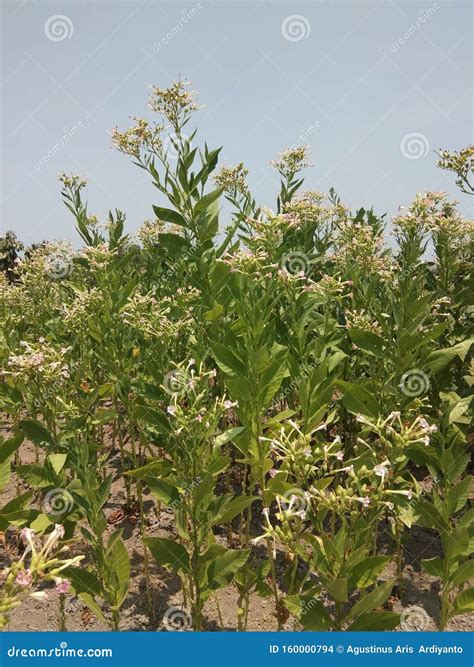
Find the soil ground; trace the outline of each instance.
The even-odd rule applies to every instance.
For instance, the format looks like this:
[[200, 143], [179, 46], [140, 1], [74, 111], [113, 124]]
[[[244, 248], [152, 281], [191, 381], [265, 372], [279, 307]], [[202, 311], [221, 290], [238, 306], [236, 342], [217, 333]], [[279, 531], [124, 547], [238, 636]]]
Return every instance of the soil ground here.
[[[131, 559], [131, 583], [128, 597], [122, 609], [120, 631], [166, 631], [162, 618], [169, 608], [182, 606], [179, 578], [158, 567], [152, 559], [150, 565], [153, 594], [153, 613], [150, 620], [147, 611], [143, 565], [143, 550], [138, 519], [123, 512], [126, 498], [122, 479], [119, 475], [113, 483], [111, 496], [104, 509], [109, 521], [108, 534], [120, 527], [124, 529], [123, 538]], [[403, 590], [399, 597], [392, 596], [386, 606], [396, 612], [407, 611], [410, 626], [398, 629], [435, 631], [439, 612], [439, 581], [422, 570], [421, 559], [441, 555], [441, 547], [436, 535], [418, 526], [407, 532], [404, 548], [405, 561]], [[7, 629], [11, 631], [53, 631], [59, 629], [59, 596], [52, 588], [43, 600], [26, 599], [21, 606], [12, 612]], [[204, 629], [210, 631], [234, 631], [237, 627], [237, 593], [234, 587], [219, 590], [206, 604], [204, 616]], [[108, 630], [78, 598], [67, 594], [65, 606], [66, 626], [67, 631], [99, 631]], [[272, 631], [277, 629], [272, 601], [253, 595], [251, 599], [248, 627], [248, 631]], [[145, 502], [146, 536], [159, 536], [176, 539], [172, 512], [164, 509], [157, 518], [150, 495]], [[6, 489], [0, 496], [1, 506], [29, 487], [13, 474]], [[474, 615], [455, 616], [449, 623], [447, 631], [474, 631]], [[34, 462], [34, 447], [29, 443], [24, 443], [20, 451], [22, 463]], [[389, 566], [383, 574], [384, 580], [394, 576], [394, 566]], [[388, 545], [387, 536], [381, 535], [381, 553]], [[301, 629], [290, 620], [285, 626], [286, 630]], [[0, 568], [5, 565], [5, 555], [0, 544]], [[74, 549], [81, 554], [81, 544]], [[225, 543], [225, 538], [218, 536], [219, 540]], [[9, 548], [15, 548], [15, 544], [9, 543]]]

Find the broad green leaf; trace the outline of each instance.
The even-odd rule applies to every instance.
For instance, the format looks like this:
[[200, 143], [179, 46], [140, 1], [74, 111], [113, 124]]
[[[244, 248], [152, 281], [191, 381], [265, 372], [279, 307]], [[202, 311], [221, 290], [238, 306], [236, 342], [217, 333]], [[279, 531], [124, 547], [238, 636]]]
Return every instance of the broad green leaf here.
[[157, 206], [153, 206], [153, 210], [158, 219], [167, 222], [183, 227], [187, 227], [187, 224], [181, 214], [176, 211], [166, 208]]
[[347, 620], [356, 619], [360, 616], [379, 607], [385, 603], [391, 593], [395, 580], [393, 579], [386, 582], [376, 587], [375, 589], [368, 593], [364, 593], [359, 601], [352, 607], [347, 616]]
[[187, 574], [191, 574], [189, 556], [184, 546], [170, 539], [157, 537], [145, 538], [144, 542], [151, 552], [158, 564], [168, 568], [174, 572], [182, 571]]
[[443, 578], [443, 560], [439, 557], [435, 557], [428, 559], [422, 559], [421, 563], [426, 572], [432, 576]]
[[382, 357], [385, 355], [384, 348], [384, 340], [375, 333], [355, 328], [349, 329], [349, 334], [352, 341], [357, 347], [370, 354], [378, 357]]
[[47, 459], [51, 464], [54, 470], [57, 475], [61, 472], [66, 462], [67, 458], [67, 454], [58, 453], [56, 454], [52, 454], [48, 455]]
[[245, 564], [250, 554], [250, 550], [227, 550], [224, 554], [215, 558], [208, 567], [208, 584], [209, 588], [214, 589], [222, 587], [230, 583], [234, 574]]
[[453, 616], [474, 611], [474, 587], [466, 589], [458, 594], [454, 601], [452, 609], [450, 616]]
[[379, 555], [366, 558], [353, 567], [350, 576], [350, 581], [351, 587], [355, 587], [361, 589], [371, 585], [375, 582], [377, 578], [382, 572], [386, 565], [390, 560], [390, 556]]
[[453, 585], [458, 586], [462, 584], [471, 579], [474, 579], [474, 560], [468, 560], [459, 566], [455, 571], [449, 578], [449, 582]]
[[14, 452], [18, 450], [22, 443], [24, 438], [22, 433], [11, 438], [4, 440], [0, 443], [0, 464], [3, 464], [6, 460], [10, 458]]
[[227, 505], [224, 511], [220, 514], [216, 516], [214, 521], [214, 525], [221, 523], [226, 523], [230, 521], [238, 515], [242, 513], [253, 501], [258, 499], [258, 496], [239, 496], [232, 499]]
[[392, 612], [368, 612], [358, 617], [346, 630], [347, 631], [367, 632], [368, 631], [393, 631], [400, 623], [400, 614]]
[[370, 392], [361, 386], [355, 383], [351, 383], [336, 379], [335, 384], [343, 393], [342, 401], [347, 410], [355, 414], [361, 414], [376, 420], [379, 415], [379, 407], [377, 401]]
[[47, 428], [37, 420], [31, 419], [26, 419], [19, 422], [19, 424], [21, 429], [29, 440], [35, 444], [40, 446], [45, 445], [54, 445], [54, 440], [53, 436]]

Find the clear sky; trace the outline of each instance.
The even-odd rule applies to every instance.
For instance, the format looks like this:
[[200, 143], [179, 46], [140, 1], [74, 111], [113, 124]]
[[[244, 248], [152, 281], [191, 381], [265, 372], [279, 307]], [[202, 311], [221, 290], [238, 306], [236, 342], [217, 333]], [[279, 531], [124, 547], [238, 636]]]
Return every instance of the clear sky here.
[[430, 2], [375, 0], [291, 2], [247, 0], [234, 1], [88, 0], [46, 1], [0, 0], [2, 10], [1, 135], [2, 230], [13, 229], [25, 243], [49, 239], [77, 240], [72, 218], [61, 204], [57, 176], [60, 171], [82, 173], [91, 180], [86, 192], [90, 211], [104, 217], [110, 207], [126, 211], [129, 231], [134, 231], [145, 218], [153, 218], [151, 205], [160, 203], [159, 193], [151, 186], [144, 173], [110, 147], [109, 129], [129, 125], [128, 115], [151, 116], [146, 106], [149, 84], [165, 87], [182, 75], [191, 79], [204, 107], [196, 116], [200, 139], [213, 147], [224, 145], [221, 163], [230, 166], [243, 160], [250, 171], [249, 182], [258, 202], [274, 207], [279, 182], [268, 161], [290, 145], [310, 145], [314, 167], [306, 172], [307, 189], [327, 190], [333, 185], [347, 205], [373, 207], [393, 217], [399, 205], [408, 205], [419, 190], [442, 190], [460, 199], [463, 213], [472, 217], [471, 201], [456, 189], [453, 175], [436, 169], [434, 151], [440, 147], [460, 148], [473, 141], [473, 3], [458, 0]]

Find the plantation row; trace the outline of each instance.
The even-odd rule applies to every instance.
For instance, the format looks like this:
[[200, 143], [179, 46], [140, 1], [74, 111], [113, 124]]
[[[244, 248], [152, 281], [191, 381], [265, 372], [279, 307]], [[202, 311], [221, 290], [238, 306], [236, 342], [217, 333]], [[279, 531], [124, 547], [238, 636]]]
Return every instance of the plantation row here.
[[[76, 253], [65, 243], [42, 243], [20, 256], [10, 236], [3, 239], [1, 286], [0, 399], [4, 430], [0, 446], [0, 489], [11, 496], [0, 509], [1, 561], [0, 624], [8, 626], [10, 611], [29, 600], [59, 593], [61, 628], [66, 627], [65, 598], [74, 594], [110, 629], [121, 628], [121, 610], [129, 595], [131, 559], [121, 527], [110, 532], [107, 517], [112, 481], [121, 480], [124, 490], [123, 516], [136, 520], [141, 539], [140, 565], [151, 628], [168, 619], [156, 618], [152, 573], [159, 566], [179, 577], [182, 594], [181, 627], [206, 628], [206, 603], [223, 589], [236, 591], [235, 628], [246, 631], [252, 603], [258, 595], [272, 603], [275, 628], [374, 630], [415, 629], [393, 609], [393, 600], [403, 596], [406, 540], [415, 525], [440, 544], [440, 555], [423, 557], [422, 568], [439, 582], [438, 625], [443, 630], [453, 617], [474, 610], [472, 546], [474, 511], [469, 505], [468, 440], [474, 370], [470, 360], [473, 226], [442, 193], [423, 193], [393, 221], [393, 250], [386, 244], [386, 223], [371, 210], [348, 211], [335, 192], [303, 191], [300, 171], [308, 165], [306, 147], [288, 150], [272, 163], [282, 182], [275, 212], [259, 205], [250, 194], [244, 165], [216, 170], [220, 150], [198, 150], [188, 124], [198, 106], [182, 81], [167, 89], [153, 88], [150, 106], [161, 120], [153, 124], [139, 117], [133, 129], [112, 132], [113, 144], [150, 175], [161, 202], [133, 239], [124, 232], [125, 215], [116, 209], [103, 226], [87, 211], [82, 177], [61, 175], [62, 195], [84, 244]], [[455, 171], [461, 188], [469, 194], [474, 148], [452, 154], [442, 151], [439, 166]], [[219, 231], [219, 213], [224, 196], [232, 206], [232, 220], [225, 232]], [[159, 521], [172, 513], [172, 530], [164, 534]], [[151, 527], [146, 502], [152, 497], [155, 522]], [[34, 462], [24, 458], [27, 444], [34, 444]]]

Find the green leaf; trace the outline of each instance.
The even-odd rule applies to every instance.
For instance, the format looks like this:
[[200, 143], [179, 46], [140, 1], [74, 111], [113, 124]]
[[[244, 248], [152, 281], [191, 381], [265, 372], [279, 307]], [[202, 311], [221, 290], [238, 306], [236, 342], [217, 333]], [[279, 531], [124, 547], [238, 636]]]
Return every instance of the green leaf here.
[[221, 447], [225, 444], [233, 440], [235, 436], [236, 436], [246, 429], [241, 425], [240, 427], [234, 427], [226, 431], [219, 435], [214, 439], [214, 443], [216, 447]]
[[350, 576], [350, 581], [351, 587], [355, 587], [361, 589], [371, 585], [374, 583], [385, 567], [390, 560], [390, 556], [383, 556], [381, 555], [365, 558], [353, 567]]
[[193, 211], [195, 215], [201, 215], [207, 211], [212, 204], [217, 201], [223, 192], [223, 188], [220, 187], [207, 194], [198, 201], [195, 206]]
[[101, 591], [100, 584], [95, 574], [84, 568], [74, 567], [70, 567], [63, 570], [64, 576], [70, 580], [76, 594], [84, 593], [88, 593], [94, 596], [99, 595]]
[[186, 228], [187, 224], [181, 214], [176, 211], [170, 209], [157, 206], [153, 206], [153, 210], [158, 219], [167, 222]]
[[166, 505], [169, 506], [180, 503], [181, 495], [176, 487], [166, 480], [162, 479], [158, 479], [150, 476], [146, 478], [146, 482], [151, 492]]
[[360, 615], [345, 631], [356, 631], [360, 632], [371, 631], [393, 631], [400, 623], [400, 614], [392, 612], [371, 612]]
[[469, 580], [474, 577], [474, 560], [468, 560], [459, 566], [455, 572], [450, 576], [449, 581], [453, 586], [458, 586]]
[[166, 538], [152, 537], [144, 540], [158, 564], [167, 568], [175, 572], [181, 571], [187, 574], [191, 574], [189, 556], [184, 546], [172, 540]]
[[24, 438], [23, 433], [2, 441], [0, 445], [0, 464], [3, 464], [6, 460], [10, 458], [14, 452], [18, 450], [22, 443]]
[[474, 611], [474, 586], [463, 591], [455, 598], [450, 616], [453, 616]]
[[355, 414], [361, 414], [376, 420], [379, 415], [379, 407], [377, 402], [370, 392], [358, 384], [346, 382], [341, 380], [336, 380], [335, 385], [340, 388], [343, 393], [342, 401], [347, 410]]
[[467, 354], [474, 341], [474, 339], [468, 339], [449, 348], [440, 349], [433, 352], [428, 355], [424, 368], [430, 371], [434, 374], [441, 370], [455, 358], [459, 357], [463, 362]]
[[67, 454], [56, 453], [58, 454], [50, 454], [47, 458], [56, 474], [59, 475], [66, 462], [67, 458]]
[[466, 477], [459, 483], [449, 489], [447, 499], [448, 503], [449, 513], [451, 515], [463, 508], [466, 504], [469, 498], [470, 489], [472, 478], [470, 476]]
[[418, 515], [418, 521], [423, 527], [435, 529], [439, 531], [443, 531], [449, 527], [448, 524], [433, 504], [425, 499], [421, 499], [416, 505], [416, 511]]
[[33, 419], [21, 420], [19, 424], [21, 429], [29, 440], [35, 444], [40, 446], [45, 445], [54, 445], [54, 440], [53, 436], [45, 426], [38, 421]]
[[[118, 609], [123, 602], [128, 591], [130, 576], [130, 562], [127, 550], [121, 538], [122, 530], [120, 529], [110, 537], [109, 543], [106, 554], [106, 558], [108, 565], [112, 570], [116, 581], [112, 588], [115, 602], [111, 609]], [[114, 540], [115, 534], [117, 536]]]
[[221, 304], [217, 303], [216, 303], [212, 309], [204, 313], [204, 317], [206, 321], [213, 322], [217, 320], [223, 312], [224, 308]]
[[386, 582], [378, 586], [369, 593], [365, 593], [357, 603], [352, 607], [347, 616], [347, 620], [355, 619], [362, 615], [379, 607], [385, 603], [391, 593], [395, 580], [393, 579]]
[[230, 521], [238, 515], [242, 513], [253, 501], [258, 499], [258, 496], [239, 496], [232, 499], [226, 506], [223, 512], [215, 517], [214, 525], [221, 523], [226, 523]]
[[333, 629], [333, 623], [328, 613], [321, 602], [313, 598], [305, 597], [297, 595], [291, 595], [283, 599], [284, 606], [289, 610], [291, 614], [297, 618], [306, 630], [311, 631], [326, 631]]
[[347, 602], [348, 598], [348, 581], [347, 577], [339, 577], [333, 581], [329, 584], [327, 586], [328, 591], [332, 596], [336, 602]]
[[246, 371], [244, 363], [231, 349], [219, 343], [214, 343], [212, 350], [213, 355], [217, 364], [222, 371], [227, 375], [233, 376], [237, 374], [245, 377]]
[[422, 559], [421, 563], [426, 572], [432, 576], [443, 578], [444, 573], [443, 570], [443, 560], [439, 557], [435, 557], [428, 559]]
[[209, 588], [214, 589], [222, 587], [230, 583], [234, 574], [245, 564], [250, 554], [250, 550], [227, 550], [224, 554], [215, 558], [209, 566], [207, 574], [208, 578], [208, 584]]
[[349, 329], [349, 334], [352, 341], [357, 347], [370, 354], [375, 356], [382, 357], [385, 355], [384, 348], [384, 340], [375, 333], [355, 328]]
[[15, 466], [15, 472], [23, 479], [34, 487], [37, 488], [43, 488], [51, 485], [55, 483], [54, 479], [45, 467], [39, 464], [25, 464]]

